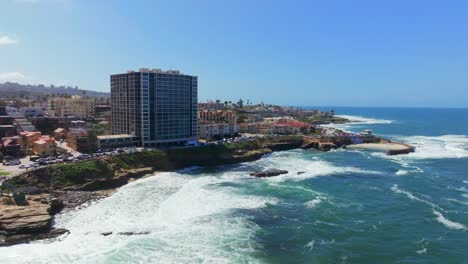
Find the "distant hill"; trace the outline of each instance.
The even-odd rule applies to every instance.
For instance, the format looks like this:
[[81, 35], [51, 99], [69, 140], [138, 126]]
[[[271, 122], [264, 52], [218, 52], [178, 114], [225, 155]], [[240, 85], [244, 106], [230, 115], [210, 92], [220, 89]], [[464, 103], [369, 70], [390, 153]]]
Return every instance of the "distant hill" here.
[[78, 87], [62, 86], [58, 86], [30, 85], [26, 85], [15, 83], [8, 82], [4, 83], [0, 83], [0, 97], [23, 96], [42, 96], [46, 94], [51, 94], [80, 95], [84, 95], [94, 97], [110, 97], [110, 93], [93, 91], [87, 90], [78, 89]]

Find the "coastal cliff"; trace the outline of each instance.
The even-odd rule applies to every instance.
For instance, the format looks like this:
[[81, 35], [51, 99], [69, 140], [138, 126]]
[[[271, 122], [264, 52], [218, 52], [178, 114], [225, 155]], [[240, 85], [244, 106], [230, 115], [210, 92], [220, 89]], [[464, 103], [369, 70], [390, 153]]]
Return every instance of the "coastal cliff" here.
[[12, 198], [4, 197], [0, 204], [0, 247], [40, 239], [51, 238], [67, 233], [68, 230], [54, 229], [52, 224], [54, 215], [64, 208], [68, 209], [75, 208], [83, 203], [99, 199], [105, 196], [101, 191], [115, 189], [143, 176], [152, 174], [156, 171], [172, 171], [193, 166], [213, 166], [253, 161], [257, 160], [275, 151], [282, 151], [300, 148], [326, 151], [349, 144], [342, 140], [323, 140], [302, 136], [279, 136], [277, 137], [266, 137], [248, 141], [189, 148], [177, 148], [161, 150], [153, 150], [102, 157], [98, 159], [70, 163], [58, 164], [27, 172], [7, 181], [9, 185], [22, 189], [28, 195], [24, 204], [15, 204]]
[[278, 137], [276, 138], [266, 138], [243, 142], [220, 145], [211, 145], [194, 148], [179, 148], [163, 150], [152, 150], [105, 157], [98, 159], [79, 162], [54, 165], [25, 173], [9, 180], [8, 184], [27, 191], [27, 199], [21, 204], [15, 204], [14, 199], [10, 197], [4, 197], [0, 202], [0, 246], [7, 246], [36, 240], [57, 237], [69, 231], [53, 228], [53, 216], [64, 208], [72, 209], [83, 203], [95, 200], [104, 196], [98, 191], [118, 188], [133, 180], [158, 171], [171, 171], [192, 166], [213, 166], [254, 161], [274, 151], [287, 150], [299, 147], [302, 143], [301, 137]]

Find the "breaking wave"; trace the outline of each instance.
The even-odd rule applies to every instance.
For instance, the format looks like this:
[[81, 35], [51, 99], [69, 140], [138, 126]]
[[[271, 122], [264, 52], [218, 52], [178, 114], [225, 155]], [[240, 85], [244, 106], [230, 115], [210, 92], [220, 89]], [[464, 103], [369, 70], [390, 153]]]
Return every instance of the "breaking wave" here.
[[[196, 177], [172, 173], [162, 173], [155, 176], [133, 182], [121, 188], [118, 192], [96, 204], [79, 211], [73, 211], [57, 217], [56, 226], [70, 229], [70, 235], [52, 243], [40, 242], [19, 245], [0, 250], [3, 263], [18, 263], [18, 258], [23, 263], [126, 263], [130, 260], [136, 263], [150, 263], [156, 261], [160, 263], [191, 263], [195, 262], [212, 263], [257, 262], [252, 255], [257, 247], [254, 236], [258, 227], [237, 209], [246, 210], [260, 208], [276, 201], [274, 199], [258, 196], [238, 194], [232, 187], [221, 185], [228, 180], [222, 177], [207, 176]], [[116, 234], [120, 232], [141, 232], [145, 235], [124, 236]], [[239, 178], [235, 174], [230, 177], [231, 182]], [[104, 232], [114, 232], [108, 236], [100, 235]]]
[[355, 167], [341, 167], [335, 166], [329, 162], [318, 159], [309, 160], [305, 159], [299, 159], [295, 156], [290, 155], [297, 155], [297, 153], [291, 152], [277, 152], [279, 153], [274, 153], [268, 158], [257, 161], [257, 165], [261, 166], [264, 169], [280, 169], [287, 170], [289, 173], [266, 179], [272, 182], [293, 181], [299, 181], [317, 177], [341, 174], [346, 174], [381, 175], [383, 173], [376, 171], [365, 170]]
[[454, 158], [464, 158], [468, 157], [468, 137], [464, 135], [444, 135], [442, 136], [436, 136], [432, 137], [426, 136], [418, 136], [406, 137], [402, 138], [403, 141], [413, 145], [416, 147], [416, 151], [407, 155], [403, 156], [403, 158], [424, 159], [431, 159]]
[[444, 212], [446, 211], [437, 205], [426, 200], [420, 198], [416, 196], [412, 193], [408, 191], [399, 188], [397, 184], [396, 184], [391, 187], [392, 191], [396, 193], [403, 194], [412, 200], [418, 201], [422, 203], [424, 203], [432, 207], [433, 211], [433, 212], [436, 216], [436, 220], [441, 223], [449, 229], [466, 230], [466, 228], [463, 224], [452, 221], [448, 219], [440, 212], [438, 211], [442, 211]]
[[347, 119], [354, 123], [359, 124], [390, 124], [394, 122], [393, 120], [379, 119], [369, 118], [360, 116], [346, 115], [337, 115], [335, 116], [345, 118]]
[[449, 219], [445, 218], [443, 214], [439, 212], [434, 210], [433, 213], [437, 216], [436, 219], [436, 220], [444, 225], [448, 228], [451, 229], [462, 230], [466, 230], [466, 226], [463, 225], [463, 224], [451, 221]]

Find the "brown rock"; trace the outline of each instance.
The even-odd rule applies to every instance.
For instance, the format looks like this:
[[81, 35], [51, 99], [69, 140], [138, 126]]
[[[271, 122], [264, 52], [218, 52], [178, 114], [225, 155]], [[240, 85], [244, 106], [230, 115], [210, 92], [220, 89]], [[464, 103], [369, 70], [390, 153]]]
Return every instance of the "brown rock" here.
[[16, 207], [2, 210], [0, 213], [0, 227], [8, 236], [12, 235], [21, 234], [34, 234], [46, 231], [50, 228], [52, 218], [48, 211], [50, 207], [47, 205], [36, 205], [38, 206]]

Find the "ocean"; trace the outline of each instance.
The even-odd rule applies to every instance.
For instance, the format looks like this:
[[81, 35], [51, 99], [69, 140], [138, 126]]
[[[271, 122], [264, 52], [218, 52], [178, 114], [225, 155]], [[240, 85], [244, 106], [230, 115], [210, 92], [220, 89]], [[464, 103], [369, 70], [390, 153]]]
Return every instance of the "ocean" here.
[[[337, 150], [322, 153], [312, 150], [295, 150], [275, 153], [254, 162], [211, 168], [191, 168], [171, 173], [163, 173], [130, 183], [108, 198], [89, 205], [85, 208], [59, 215], [56, 219], [56, 226], [69, 229], [71, 233], [57, 241], [43, 241], [0, 249], [0, 263], [468, 263], [468, 109], [370, 108], [338, 108], [332, 108], [339, 114], [362, 122], [336, 126], [349, 131], [370, 129], [376, 134], [414, 144], [417, 148], [415, 153], [399, 156], [387, 156], [380, 152]], [[248, 173], [269, 168], [286, 169], [289, 174], [263, 179], [251, 178]], [[140, 232], [144, 234], [128, 236], [116, 234], [120, 232]], [[108, 236], [101, 236], [102, 232], [114, 232]]]

